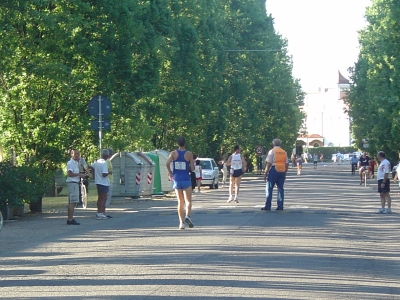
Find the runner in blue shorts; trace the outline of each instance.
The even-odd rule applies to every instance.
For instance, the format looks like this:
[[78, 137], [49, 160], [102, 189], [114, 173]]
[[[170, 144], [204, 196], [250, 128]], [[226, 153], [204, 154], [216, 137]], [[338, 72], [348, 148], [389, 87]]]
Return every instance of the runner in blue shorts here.
[[[191, 202], [192, 198], [192, 192], [191, 173], [194, 169], [194, 164], [193, 155], [190, 151], [186, 150], [186, 142], [184, 137], [178, 137], [178, 144], [179, 148], [176, 150], [171, 152], [168, 159], [166, 163], [170, 180], [173, 180], [173, 187], [176, 193], [178, 201], [178, 215], [180, 223], [179, 225], [179, 229], [185, 229], [185, 221], [190, 228], [194, 227], [193, 223], [190, 218], [191, 210], [192, 206]], [[184, 206], [186, 202], [186, 217], [184, 211]], [[172, 171], [171, 168], [171, 162], [172, 164]]]

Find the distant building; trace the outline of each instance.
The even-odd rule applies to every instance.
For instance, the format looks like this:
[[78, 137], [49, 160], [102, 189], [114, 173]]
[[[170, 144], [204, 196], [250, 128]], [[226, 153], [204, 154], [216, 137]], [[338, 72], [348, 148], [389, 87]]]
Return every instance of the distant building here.
[[304, 104], [301, 108], [304, 113], [306, 113], [304, 133], [299, 136], [296, 142], [296, 153], [302, 148], [304, 153], [310, 148], [325, 146], [338, 146], [343, 147], [351, 145], [349, 116], [345, 111], [346, 106], [343, 100], [350, 85], [349, 81], [339, 72], [339, 76], [337, 86], [323, 88], [319, 88], [318, 91], [307, 94], [304, 100]]

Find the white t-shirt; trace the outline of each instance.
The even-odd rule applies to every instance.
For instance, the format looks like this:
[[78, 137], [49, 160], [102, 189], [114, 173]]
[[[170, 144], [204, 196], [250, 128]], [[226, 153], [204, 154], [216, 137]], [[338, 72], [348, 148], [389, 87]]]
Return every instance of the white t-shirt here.
[[108, 174], [108, 168], [106, 160], [102, 159], [99, 159], [90, 166], [93, 167], [95, 171], [95, 184], [99, 184], [105, 186], [110, 186], [110, 182], [108, 176], [104, 177], [103, 177], [102, 173]]
[[377, 180], [381, 180], [384, 179], [384, 175], [387, 174], [389, 174], [391, 170], [391, 166], [390, 162], [386, 159], [384, 159], [380, 164], [377, 171]]
[[[70, 171], [73, 173], [79, 173], [79, 165], [78, 161], [75, 160], [71, 158], [67, 163], [67, 172]], [[80, 181], [80, 177], [76, 176], [72, 177], [68, 176], [66, 180], [67, 184], [68, 182], [72, 182], [79, 183]]]

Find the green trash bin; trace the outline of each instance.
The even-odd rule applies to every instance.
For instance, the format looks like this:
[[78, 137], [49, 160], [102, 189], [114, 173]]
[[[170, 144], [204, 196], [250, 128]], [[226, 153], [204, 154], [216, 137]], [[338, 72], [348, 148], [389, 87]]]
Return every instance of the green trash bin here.
[[163, 191], [162, 190], [161, 184], [160, 165], [159, 159], [157, 154], [149, 152], [142, 152], [146, 155], [155, 163], [154, 174], [154, 179], [153, 177], [154, 182], [153, 189], [153, 195], [164, 195]]

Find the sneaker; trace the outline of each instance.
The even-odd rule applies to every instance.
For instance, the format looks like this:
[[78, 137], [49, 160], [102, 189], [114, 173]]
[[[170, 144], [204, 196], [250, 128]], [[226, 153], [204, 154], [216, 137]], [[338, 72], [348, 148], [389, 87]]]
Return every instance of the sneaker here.
[[232, 202], [233, 198], [232, 195], [230, 195], [227, 201], [227, 203], [228, 203]]
[[376, 212], [379, 214], [381, 214], [385, 212], [385, 208], [381, 208]]
[[262, 206], [261, 210], [271, 211], [271, 208], [263, 207]]
[[108, 219], [109, 218], [114, 218], [110, 215], [106, 215]]
[[276, 211], [283, 211], [283, 208], [276, 208]]
[[386, 208], [388, 209], [385, 209], [383, 213], [386, 214], [390, 214], [391, 213], [391, 209], [390, 208]]
[[73, 220], [69, 221], [71, 220], [67, 220], [67, 225], [80, 225], [80, 223], [75, 220], [74, 218]]
[[194, 225], [189, 216], [186, 216], [185, 218], [185, 222], [188, 224], [189, 228], [193, 228], [194, 226]]
[[234, 201], [236, 202], [234, 203], [239, 203], [238, 199], [239, 198], [235, 196]]
[[105, 220], [109, 219], [107, 216], [102, 213], [97, 213], [96, 215], [96, 219], [99, 220]]
[[184, 223], [180, 223], [180, 224], [178, 228], [178, 229], [183, 230], [181, 229], [185, 229], [185, 224]]

